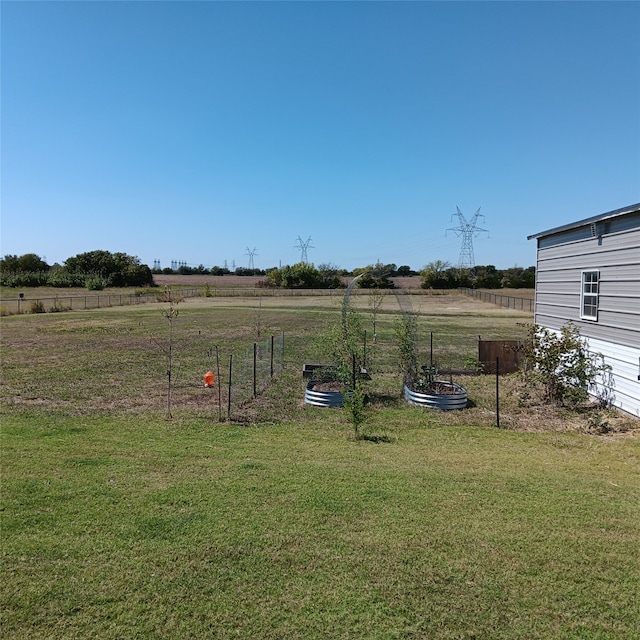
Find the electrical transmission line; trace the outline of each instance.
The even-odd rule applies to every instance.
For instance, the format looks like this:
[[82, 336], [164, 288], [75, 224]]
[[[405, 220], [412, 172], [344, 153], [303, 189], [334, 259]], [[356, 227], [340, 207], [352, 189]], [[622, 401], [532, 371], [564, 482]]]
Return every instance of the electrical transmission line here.
[[299, 235], [297, 239], [298, 243], [294, 247], [300, 249], [301, 253], [301, 263], [307, 263], [308, 259], [307, 252], [309, 248], [316, 248], [311, 245], [312, 238], [309, 236], [307, 240], [303, 241]]
[[253, 250], [250, 250], [247, 246], [247, 250], [245, 254], [249, 256], [249, 269], [253, 270], [255, 268], [254, 265], [254, 256], [257, 255], [255, 246]]
[[462, 244], [459, 257], [458, 268], [473, 268], [475, 264], [473, 245], [473, 237], [477, 237], [480, 233], [484, 232], [488, 233], [487, 229], [479, 228], [476, 223], [480, 217], [484, 220], [484, 216], [480, 212], [480, 207], [475, 213], [472, 218], [468, 221], [457, 206], [457, 213], [452, 215], [452, 219], [456, 216], [460, 224], [458, 227], [450, 228], [446, 230], [455, 232], [458, 237], [462, 236]]

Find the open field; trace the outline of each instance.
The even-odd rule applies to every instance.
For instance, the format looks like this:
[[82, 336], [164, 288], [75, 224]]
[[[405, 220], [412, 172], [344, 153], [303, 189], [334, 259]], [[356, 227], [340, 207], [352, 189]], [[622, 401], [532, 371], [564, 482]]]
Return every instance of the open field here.
[[[488, 376], [464, 377], [472, 406], [465, 411], [440, 413], [407, 406], [400, 398], [392, 331], [399, 309], [393, 295], [384, 300], [378, 319], [378, 342], [368, 346], [372, 379], [364, 430], [388, 436], [386, 444], [353, 439], [347, 411], [304, 406], [301, 364], [318, 360], [322, 328], [340, 318], [340, 299], [308, 296], [299, 298], [237, 299], [196, 298], [181, 303], [175, 325], [176, 386], [174, 420], [164, 419], [166, 319], [155, 305], [8, 317], [2, 320], [0, 415], [2, 422], [2, 579], [0, 632], [3, 638], [360, 638], [388, 639], [520, 638], [631, 639], [639, 637], [640, 543], [640, 446], [636, 423], [614, 415], [519, 406], [519, 376], [502, 378], [501, 430], [495, 428], [494, 380]], [[477, 339], [523, 338], [530, 315], [454, 295], [411, 298], [418, 319], [422, 362], [427, 356], [431, 331], [438, 363], [453, 366], [475, 356]], [[237, 410], [234, 422], [219, 422], [214, 397], [201, 383], [208, 349], [214, 344], [226, 355], [244, 350], [260, 337], [285, 332], [286, 368], [258, 399]], [[598, 417], [628, 431], [603, 437], [585, 434]], [[366, 295], [352, 298], [370, 332], [370, 308]]]

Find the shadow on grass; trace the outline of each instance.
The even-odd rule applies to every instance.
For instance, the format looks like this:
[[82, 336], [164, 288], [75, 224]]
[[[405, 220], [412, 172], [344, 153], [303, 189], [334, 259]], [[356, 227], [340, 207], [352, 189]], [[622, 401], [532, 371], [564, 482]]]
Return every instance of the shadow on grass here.
[[395, 443], [397, 440], [397, 438], [386, 434], [377, 434], [357, 433], [354, 439], [357, 441], [365, 441], [375, 443]]

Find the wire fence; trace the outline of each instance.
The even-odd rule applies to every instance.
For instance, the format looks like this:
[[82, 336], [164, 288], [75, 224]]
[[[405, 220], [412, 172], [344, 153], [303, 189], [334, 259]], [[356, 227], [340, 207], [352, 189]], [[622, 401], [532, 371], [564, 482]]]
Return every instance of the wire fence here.
[[283, 332], [253, 343], [241, 353], [226, 353], [216, 345], [208, 348], [205, 353], [191, 347], [184, 341], [176, 340], [174, 347], [175, 354], [170, 379], [170, 390], [165, 386], [162, 396], [167, 405], [167, 413], [172, 416], [172, 410], [198, 407], [204, 411], [204, 415], [215, 417], [220, 421], [233, 420], [241, 416], [241, 410], [265, 392], [285, 366], [285, 334]]
[[[120, 306], [138, 305], [153, 302], [162, 302], [163, 292], [154, 291], [154, 292], [119, 293], [82, 295], [59, 295], [48, 297], [35, 297], [31, 298], [24, 296], [16, 298], [0, 300], [0, 306], [3, 315], [11, 315], [25, 313], [40, 313], [79, 310], [86, 310]], [[171, 289], [171, 295], [184, 298], [200, 296], [202, 293], [201, 289], [195, 288]]]
[[[26, 295], [16, 298], [5, 298], [0, 300], [0, 315], [11, 315], [25, 313], [39, 313], [78, 310], [87, 310], [118, 306], [138, 305], [162, 300], [163, 292], [156, 291], [147, 292], [90, 294], [84, 295], [63, 295], [30, 297]], [[214, 288], [199, 286], [180, 289], [171, 289], [172, 295], [184, 298], [202, 297], [219, 298], [258, 298], [281, 297], [326, 297], [344, 299], [345, 288], [329, 289], [295, 289], [252, 287], [222, 288]], [[377, 290], [382, 295], [443, 296], [458, 291], [455, 289], [440, 290], [417, 288], [398, 288]], [[371, 294], [371, 289], [355, 289], [351, 294], [357, 297]]]
[[[228, 368], [221, 369], [221, 376], [220, 385], [226, 387], [226, 417], [231, 418], [234, 408], [238, 408], [255, 398], [269, 386], [272, 380], [284, 367], [284, 332], [276, 336], [272, 336], [260, 342], [254, 342], [252, 346], [243, 353], [236, 355], [231, 354], [228, 358]], [[222, 377], [226, 372], [226, 378]]]
[[471, 297], [500, 306], [507, 308], [532, 312], [534, 311], [535, 301], [531, 298], [527, 298], [517, 297], [474, 289], [466, 288], [460, 288], [459, 291], [464, 294]]

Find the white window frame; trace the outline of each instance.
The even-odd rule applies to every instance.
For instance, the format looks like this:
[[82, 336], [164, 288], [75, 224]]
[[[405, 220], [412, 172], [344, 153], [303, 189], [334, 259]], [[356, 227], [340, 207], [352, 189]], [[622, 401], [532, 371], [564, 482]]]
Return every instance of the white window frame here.
[[593, 269], [583, 270], [581, 274], [581, 286], [580, 309], [580, 315], [581, 319], [596, 321], [598, 320], [599, 297], [600, 274], [599, 270]]

